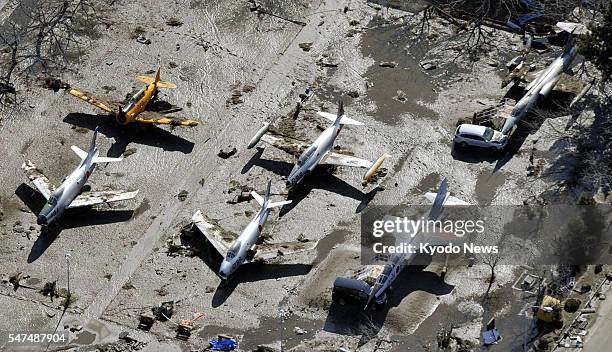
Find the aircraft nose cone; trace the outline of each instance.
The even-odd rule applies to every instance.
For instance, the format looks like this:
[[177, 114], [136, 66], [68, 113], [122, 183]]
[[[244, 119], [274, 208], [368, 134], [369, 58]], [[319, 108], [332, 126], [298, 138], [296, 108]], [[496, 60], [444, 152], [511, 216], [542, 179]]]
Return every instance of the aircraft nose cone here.
[[224, 262], [223, 262], [220, 267], [218, 274], [222, 280], [227, 280], [228, 277], [230, 273], [230, 266], [228, 263]]
[[43, 215], [42, 214], [37, 217], [37, 224], [40, 225], [46, 225], [47, 223], [47, 218]]

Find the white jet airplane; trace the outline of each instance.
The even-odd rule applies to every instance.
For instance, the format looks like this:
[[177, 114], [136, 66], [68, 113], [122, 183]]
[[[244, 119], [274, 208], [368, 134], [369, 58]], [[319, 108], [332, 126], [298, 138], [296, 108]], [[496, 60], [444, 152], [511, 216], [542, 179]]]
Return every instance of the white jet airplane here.
[[66, 209], [89, 206], [127, 200], [134, 198], [139, 191], [91, 191], [81, 192], [93, 170], [96, 163], [103, 163], [121, 161], [123, 158], [111, 158], [98, 156], [99, 153], [95, 145], [98, 130], [96, 127], [88, 152], [86, 152], [74, 145], [70, 147], [82, 160], [76, 169], [69, 175], [64, 180], [60, 186], [56, 188], [51, 184], [46, 176], [40, 172], [32, 162], [28, 160], [22, 164], [22, 168], [30, 180], [47, 200], [47, 202], [37, 217], [37, 225], [47, 226], [59, 219]]
[[506, 120], [501, 130], [502, 134], [508, 134], [512, 129], [536, 104], [540, 98], [544, 98], [556, 87], [564, 72], [568, 71], [577, 54], [577, 50], [575, 46], [570, 44], [564, 49], [563, 53], [552, 62], [549, 67], [536, 73], [531, 82], [527, 85], [525, 94], [515, 105], [510, 115]]
[[352, 156], [339, 153], [332, 151], [335, 140], [340, 132], [344, 125], [364, 125], [361, 122], [351, 119], [344, 115], [343, 101], [339, 101], [338, 112], [336, 115], [325, 112], [318, 112], [318, 115], [323, 117], [333, 122], [329, 127], [325, 129], [317, 139], [311, 144], [278, 134], [269, 132], [270, 123], [266, 123], [255, 135], [248, 144], [249, 150], [261, 140], [277, 148], [293, 155], [298, 156], [297, 162], [288, 176], [286, 184], [289, 188], [300, 183], [306, 175], [314, 170], [317, 165], [322, 164], [326, 164], [364, 168], [368, 169], [363, 178], [363, 184], [371, 181], [382, 164], [390, 155], [385, 153], [374, 162]]
[[[378, 304], [383, 304], [386, 300], [386, 291], [392, 284], [399, 275], [403, 269], [411, 260], [414, 254], [404, 253], [400, 254], [396, 254], [390, 257], [376, 281], [370, 292], [364, 309], [367, 309], [371, 302], [374, 301]], [[448, 182], [444, 178], [439, 187], [437, 193], [429, 192], [425, 193], [425, 197], [433, 203], [428, 218], [435, 221], [440, 215], [444, 207], [449, 206], [466, 206], [470, 204], [460, 199], [450, 195], [448, 188]], [[406, 239], [397, 237], [396, 243], [399, 244]], [[412, 239], [416, 238], [417, 236], [412, 237]]]
[[260, 204], [261, 208], [257, 214], [249, 223], [239, 236], [231, 242], [232, 238], [221, 228], [209, 219], [205, 218], [201, 211], [197, 211], [192, 217], [192, 221], [221, 256], [224, 258], [218, 272], [219, 277], [225, 281], [243, 264], [255, 261], [268, 261], [289, 254], [313, 249], [318, 242], [287, 242], [271, 244], [264, 243], [260, 244], [261, 234], [271, 209], [291, 203], [291, 201], [270, 202], [271, 182], [269, 180], [264, 198], [254, 191], [250, 192], [254, 199]]

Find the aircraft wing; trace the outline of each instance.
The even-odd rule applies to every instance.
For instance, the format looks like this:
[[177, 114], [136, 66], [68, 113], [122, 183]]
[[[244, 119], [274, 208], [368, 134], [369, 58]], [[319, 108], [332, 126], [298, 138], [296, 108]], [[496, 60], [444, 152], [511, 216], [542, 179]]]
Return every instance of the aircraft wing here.
[[373, 164], [371, 161], [348, 155], [330, 151], [323, 160], [322, 160], [320, 164], [328, 164], [333, 165], [354, 167], [365, 168], [370, 168]]
[[272, 132], [268, 132], [261, 137], [261, 140], [289, 154], [299, 157], [304, 150], [311, 144], [306, 142], [293, 138], [277, 134]]
[[198, 210], [192, 217], [192, 222], [205, 237], [208, 241], [222, 257], [225, 257], [232, 243], [235, 238], [235, 234], [230, 234], [218, 225], [212, 220], [204, 216], [201, 211]]
[[127, 200], [135, 198], [138, 193], [138, 190], [134, 191], [93, 191], [83, 192], [76, 197], [67, 208], [74, 208], [86, 206], [89, 206]]
[[51, 184], [46, 176], [39, 170], [36, 167], [31, 161], [27, 160], [22, 165], [22, 169], [29, 179], [36, 187], [43, 196], [48, 199], [56, 187]]
[[199, 121], [188, 119], [176, 117], [169, 117], [157, 112], [151, 111], [143, 111], [135, 117], [135, 121], [142, 123], [155, 124], [159, 124], [177, 126], [195, 126], [199, 124]]
[[257, 247], [257, 251], [253, 259], [253, 260], [266, 261], [275, 259], [280, 258], [286, 255], [302, 252], [314, 249], [318, 243], [318, 241], [301, 242], [297, 241], [291, 242], [269, 243], [262, 244]]
[[72, 88], [68, 92], [69, 94], [86, 102], [108, 113], [111, 113], [120, 110], [120, 104], [115, 102], [104, 101], [104, 100], [96, 97], [89, 93]]
[[[575, 94], [579, 94], [587, 83], [578, 78], [564, 72], [562, 73], [558, 82], [554, 86], [553, 90]], [[536, 72], [528, 72], [522, 76], [517, 78], [524, 82], [528, 83], [526, 89], [532, 88], [532, 83], [543, 74], [545, 70], [541, 70]]]

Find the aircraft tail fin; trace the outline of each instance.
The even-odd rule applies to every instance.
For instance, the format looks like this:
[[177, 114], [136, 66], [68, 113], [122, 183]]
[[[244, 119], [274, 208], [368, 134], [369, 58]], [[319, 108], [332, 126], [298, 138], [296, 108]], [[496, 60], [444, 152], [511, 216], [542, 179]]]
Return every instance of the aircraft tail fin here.
[[89, 154], [93, 153], [96, 149], [96, 140], [99, 128], [100, 127], [96, 127], [93, 134], [88, 151], [88, 155]]
[[337, 125], [341, 123], [341, 120], [345, 113], [344, 112], [343, 100], [339, 100], [338, 103], [338, 110], [336, 116], [337, 116], [335, 122], [333, 122]]
[[154, 83], [156, 83], [156, 85], [159, 81], [160, 83], [160, 73], [161, 67], [157, 67], [159, 68], [157, 69], [155, 78]]

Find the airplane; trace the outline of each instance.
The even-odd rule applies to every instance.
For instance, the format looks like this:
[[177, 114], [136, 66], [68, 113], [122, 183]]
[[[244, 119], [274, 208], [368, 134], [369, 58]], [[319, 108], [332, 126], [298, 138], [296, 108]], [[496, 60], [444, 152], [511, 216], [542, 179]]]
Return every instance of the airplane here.
[[[572, 44], [568, 44], [560, 56], [553, 60], [549, 67], [536, 73], [532, 78], [524, 73], [520, 74], [509, 74], [531, 81], [526, 88], [526, 92], [522, 98], [516, 103], [510, 115], [505, 121], [501, 130], [502, 134], [507, 135], [518, 122], [533, 108], [540, 98], [545, 98], [555, 87], [558, 84], [564, 73], [568, 71], [577, 54], [577, 50], [576, 46]], [[523, 61], [515, 70], [525, 70]]]
[[[339, 277], [335, 280], [332, 299], [337, 300], [340, 295], [353, 291], [349, 296], [360, 297], [365, 300], [364, 310], [367, 310], [374, 301], [377, 305], [384, 305], [387, 300], [387, 291], [403, 270], [411, 261], [417, 253], [411, 253], [405, 252], [391, 255], [383, 265], [369, 265], [357, 273], [356, 278], [349, 278]], [[448, 187], [448, 183], [445, 178], [441, 183], [436, 193], [430, 192], [425, 193], [425, 197], [433, 203], [427, 219], [435, 220], [439, 217], [444, 207], [451, 206], [465, 206], [470, 204], [449, 194]], [[406, 239], [396, 235], [396, 245], [405, 243]], [[408, 241], [414, 240], [418, 236], [413, 236]], [[367, 284], [367, 280], [373, 281], [372, 285]], [[354, 294], [355, 290], [362, 294]]]
[[231, 242], [233, 238], [211, 220], [205, 218], [201, 211], [197, 211], [192, 218], [193, 223], [212, 245], [217, 252], [224, 258], [219, 268], [218, 275], [225, 283], [231, 277], [242, 264], [258, 261], [268, 261], [289, 254], [310, 250], [316, 247], [317, 242], [304, 243], [299, 241], [278, 243], [274, 244], [261, 243], [261, 234], [271, 209], [291, 203], [291, 201], [270, 202], [271, 186], [271, 181], [268, 182], [264, 198], [254, 191], [250, 192], [253, 197], [262, 208], [240, 234]]
[[136, 79], [147, 85], [126, 101], [125, 103], [116, 101], [108, 101], [95, 97], [88, 93], [68, 86], [68, 93], [73, 96], [82, 100], [100, 109], [105, 112], [113, 115], [116, 122], [121, 125], [133, 123], [166, 125], [179, 126], [195, 126], [200, 123], [196, 120], [174, 117], [168, 117], [158, 112], [147, 110], [151, 102], [155, 100], [157, 96], [159, 88], [172, 89], [178, 87], [173, 83], [160, 80], [160, 68], [158, 68], [155, 77], [143, 76], [137, 76]]
[[339, 100], [338, 107], [338, 111], [336, 115], [330, 113], [318, 111], [317, 114], [333, 122], [329, 127], [325, 129], [317, 139], [311, 144], [273, 132], [269, 131], [270, 123], [266, 123], [262, 128], [261, 127], [250, 141], [247, 148], [249, 149], [253, 147], [261, 140], [281, 150], [298, 157], [297, 162], [291, 171], [287, 178], [286, 185], [290, 188], [299, 184], [307, 174], [312, 172], [318, 164], [326, 164], [364, 168], [368, 169], [363, 177], [362, 183], [366, 184], [374, 179], [378, 170], [382, 164], [390, 155], [385, 153], [374, 162], [352, 156], [339, 153], [332, 151], [335, 140], [340, 132], [344, 125], [364, 125], [360, 122], [349, 118], [344, 114], [343, 102]]
[[48, 178], [29, 160], [25, 161], [22, 166], [23, 170], [42, 195], [48, 200], [37, 217], [37, 224], [43, 226], [49, 226], [61, 217], [65, 210], [79, 207], [83, 207], [133, 199], [139, 191], [82, 191], [82, 190], [95, 167], [95, 164], [121, 161], [123, 158], [118, 158], [100, 157], [96, 147], [97, 127], [93, 135], [88, 151], [86, 152], [74, 145], [70, 147], [81, 159], [80, 164], [64, 180], [60, 186], [56, 188], [50, 183]]

